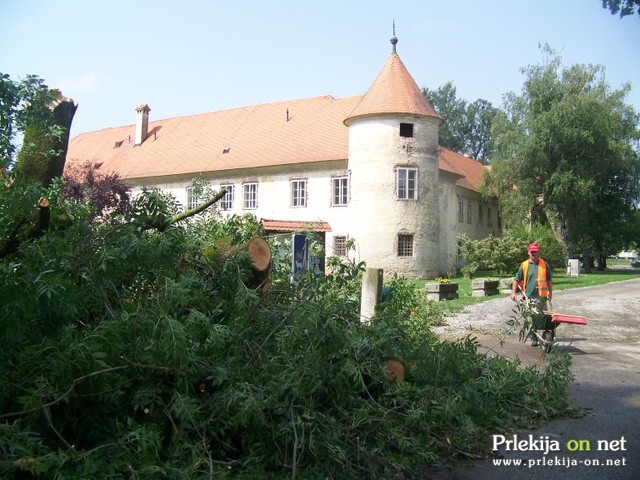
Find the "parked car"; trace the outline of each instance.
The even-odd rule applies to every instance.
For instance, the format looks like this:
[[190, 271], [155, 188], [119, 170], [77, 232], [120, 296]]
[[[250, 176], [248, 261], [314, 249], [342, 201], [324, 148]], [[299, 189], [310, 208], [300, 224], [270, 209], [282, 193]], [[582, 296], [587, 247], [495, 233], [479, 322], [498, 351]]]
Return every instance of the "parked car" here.
[[638, 258], [638, 253], [635, 251], [621, 251], [617, 256], [618, 259], [623, 259], [632, 261], [636, 261]]

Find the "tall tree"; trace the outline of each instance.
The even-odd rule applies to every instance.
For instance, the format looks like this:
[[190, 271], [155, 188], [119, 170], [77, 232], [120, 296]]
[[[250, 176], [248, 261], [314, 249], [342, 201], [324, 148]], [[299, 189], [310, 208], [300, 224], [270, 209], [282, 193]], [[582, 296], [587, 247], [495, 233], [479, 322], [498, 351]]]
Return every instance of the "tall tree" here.
[[[51, 195], [56, 196], [53, 179], [62, 177], [71, 123], [77, 106], [73, 101], [62, 96], [58, 90], [50, 89], [35, 75], [20, 81], [12, 81], [8, 75], [0, 74], [0, 258], [14, 253], [23, 241], [38, 238], [50, 227], [51, 215]], [[23, 134], [23, 142], [16, 161], [16, 137]], [[8, 199], [22, 198], [21, 202], [15, 202], [12, 208], [8, 208]]]
[[28, 107], [28, 110], [36, 110], [39, 114], [37, 118], [30, 117], [25, 127], [23, 145], [18, 155], [17, 167], [19, 172], [29, 181], [36, 182], [47, 187], [54, 179], [62, 176], [65, 163], [71, 125], [77, 106], [73, 100], [63, 96], [56, 90], [39, 92]]
[[444, 122], [440, 128], [440, 145], [444, 147], [469, 156], [483, 163], [487, 163], [492, 148], [491, 131], [491, 123], [496, 114], [498, 109], [494, 108], [491, 103], [483, 99], [479, 99], [471, 103], [457, 97], [456, 88], [451, 82], [447, 83], [435, 90], [423, 89], [423, 93], [431, 102], [439, 115], [443, 118]]
[[[31, 75], [19, 81], [12, 80], [9, 75], [0, 73], [0, 166], [6, 169], [10, 168], [15, 159], [16, 147], [16, 136], [24, 133], [28, 126], [33, 124], [50, 125], [51, 121], [51, 109], [47, 107], [55, 100], [59, 92], [55, 90], [50, 90], [39, 77]], [[47, 135], [53, 135], [53, 131], [46, 131]]]
[[447, 83], [435, 90], [423, 89], [423, 93], [430, 101], [433, 105], [436, 111], [444, 120], [440, 127], [439, 136], [440, 145], [451, 150], [462, 153], [464, 150], [464, 124], [466, 117], [466, 101], [457, 97], [456, 88], [451, 82]]
[[491, 103], [483, 99], [479, 99], [468, 105], [466, 109], [466, 125], [467, 129], [465, 137], [465, 153], [483, 163], [487, 164], [493, 147], [493, 142], [491, 134], [491, 129], [492, 123], [498, 111]]
[[493, 132], [495, 144], [490, 185], [499, 196], [504, 220], [509, 224], [538, 221], [551, 223], [574, 253], [581, 253], [587, 261], [592, 257], [601, 261], [635, 236], [630, 228], [640, 197], [639, 114], [623, 101], [631, 88], [628, 84], [617, 90], [612, 90], [606, 82], [603, 66], [577, 65], [562, 69], [561, 58], [546, 44], [542, 48], [548, 59], [541, 65], [523, 68], [526, 79], [520, 96], [507, 95], [506, 110], [495, 119]]
[[611, 14], [615, 15], [619, 13], [621, 18], [628, 15], [632, 15], [637, 12], [640, 16], [640, 0], [602, 0], [602, 7], [610, 10]]

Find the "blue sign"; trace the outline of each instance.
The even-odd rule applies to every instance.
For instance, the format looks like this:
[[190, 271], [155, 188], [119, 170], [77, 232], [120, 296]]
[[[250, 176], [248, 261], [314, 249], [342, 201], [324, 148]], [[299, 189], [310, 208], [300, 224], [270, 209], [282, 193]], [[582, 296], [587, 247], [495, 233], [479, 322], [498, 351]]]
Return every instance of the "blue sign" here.
[[292, 269], [293, 276], [295, 277], [305, 272], [309, 267], [309, 249], [308, 240], [305, 235], [297, 234], [293, 234], [292, 242], [293, 246]]

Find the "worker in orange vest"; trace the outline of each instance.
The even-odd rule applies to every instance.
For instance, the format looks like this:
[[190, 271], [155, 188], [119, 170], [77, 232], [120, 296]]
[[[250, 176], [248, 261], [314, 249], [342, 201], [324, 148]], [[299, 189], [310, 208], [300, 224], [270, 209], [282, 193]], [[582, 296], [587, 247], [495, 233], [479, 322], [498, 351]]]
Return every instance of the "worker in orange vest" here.
[[[528, 246], [528, 250], [529, 258], [521, 263], [519, 268], [515, 276], [511, 294], [510, 296], [512, 300], [516, 300], [518, 288], [520, 289], [527, 298], [541, 298], [540, 308], [545, 311], [547, 303], [552, 300], [552, 271], [548, 263], [539, 256], [539, 244], [534, 242]], [[535, 336], [531, 345], [538, 346], [538, 342]]]

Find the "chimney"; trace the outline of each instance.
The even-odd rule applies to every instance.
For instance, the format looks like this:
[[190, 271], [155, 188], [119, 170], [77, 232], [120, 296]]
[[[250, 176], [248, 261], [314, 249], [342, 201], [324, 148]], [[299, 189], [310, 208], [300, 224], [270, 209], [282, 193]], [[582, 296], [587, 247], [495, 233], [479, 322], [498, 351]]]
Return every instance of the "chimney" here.
[[142, 144], [146, 138], [148, 134], [149, 114], [150, 110], [149, 105], [145, 104], [137, 107], [136, 110], [137, 115], [136, 116], [135, 143], [136, 147]]

